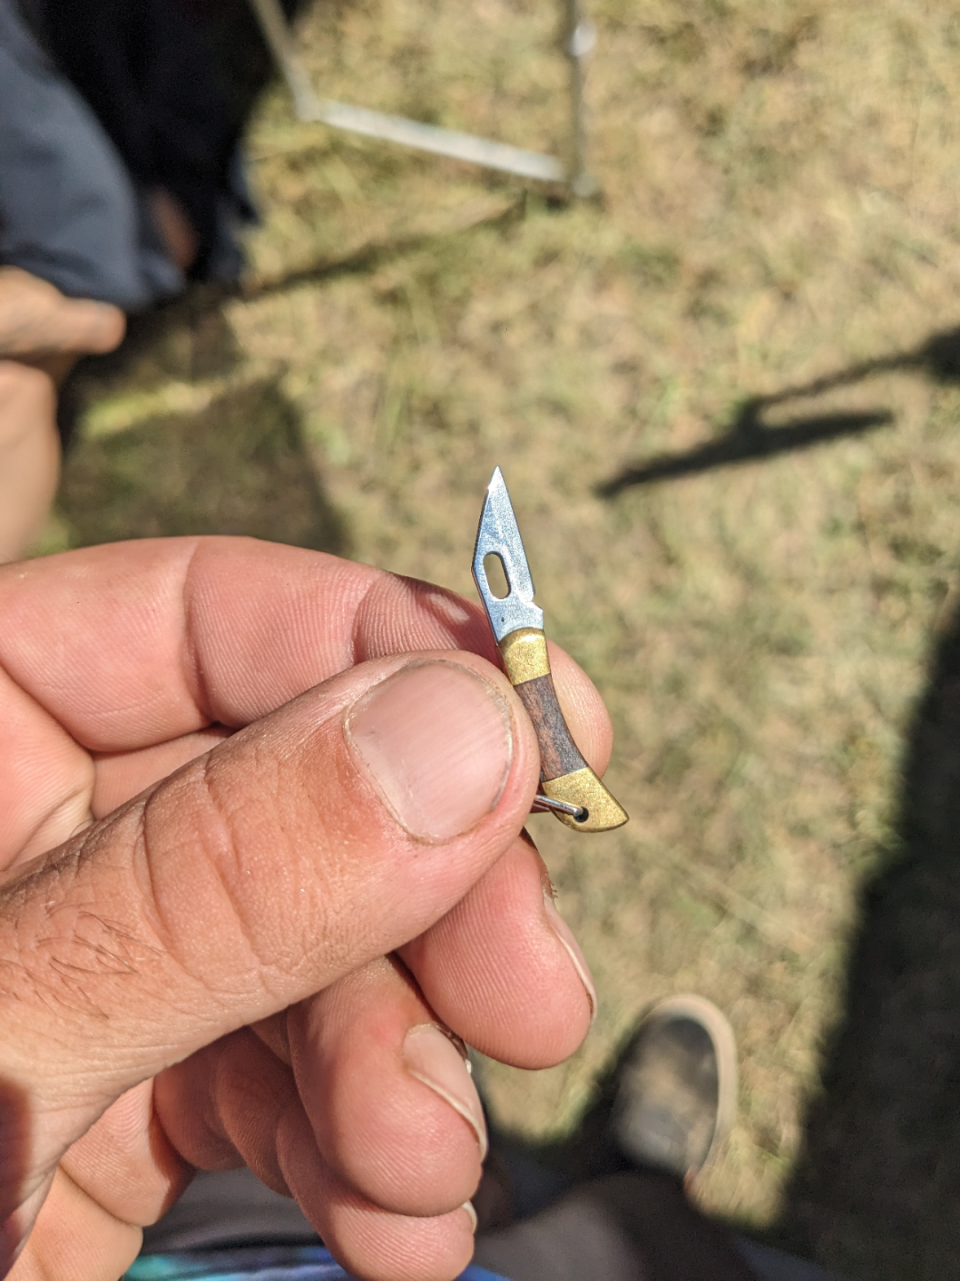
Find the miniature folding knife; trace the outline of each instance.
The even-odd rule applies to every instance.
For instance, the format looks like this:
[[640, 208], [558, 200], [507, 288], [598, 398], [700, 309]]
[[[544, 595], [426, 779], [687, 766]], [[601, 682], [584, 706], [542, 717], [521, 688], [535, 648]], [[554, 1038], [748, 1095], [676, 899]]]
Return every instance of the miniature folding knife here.
[[[541, 610], [533, 603], [534, 587], [511, 501], [499, 466], [490, 481], [480, 519], [473, 561], [473, 575], [509, 678], [532, 720], [540, 748], [542, 793], [536, 797], [536, 808], [551, 809], [562, 822], [577, 831], [606, 831], [626, 823], [628, 816], [582, 757], [563, 718], [552, 679]], [[484, 562], [492, 553], [501, 563], [509, 589], [507, 596], [499, 599], [490, 588]]]

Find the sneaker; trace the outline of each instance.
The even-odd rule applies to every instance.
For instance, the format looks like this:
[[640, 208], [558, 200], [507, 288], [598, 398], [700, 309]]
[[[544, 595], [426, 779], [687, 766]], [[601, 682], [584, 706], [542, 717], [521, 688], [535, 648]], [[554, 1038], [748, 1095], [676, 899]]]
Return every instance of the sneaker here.
[[670, 998], [653, 1006], [644, 1016], [621, 1062], [611, 1120], [611, 1136], [622, 1154], [635, 1165], [667, 1171], [687, 1182], [714, 1156], [729, 1131], [737, 1108], [737, 1064], [734, 1034], [725, 1016], [710, 1002], [701, 997], [686, 995]]

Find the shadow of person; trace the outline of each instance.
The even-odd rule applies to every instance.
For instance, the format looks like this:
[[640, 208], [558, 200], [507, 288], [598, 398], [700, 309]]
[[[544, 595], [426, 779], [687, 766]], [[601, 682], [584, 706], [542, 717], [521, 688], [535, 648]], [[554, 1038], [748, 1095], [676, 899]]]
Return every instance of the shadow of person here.
[[848, 972], [845, 1016], [826, 1053], [821, 1095], [808, 1112], [804, 1154], [787, 1194], [781, 1224], [785, 1239], [799, 1250], [855, 1277], [926, 1279], [960, 1275], [960, 616], [957, 612], [938, 642], [926, 694], [916, 714], [906, 756], [900, 814], [898, 854], [862, 893], [860, 925]]
[[112, 384], [154, 384], [166, 378], [193, 380], [227, 375], [238, 366], [240, 355], [236, 338], [224, 314], [223, 301], [237, 291], [215, 284], [193, 285], [179, 297], [128, 318], [124, 340], [114, 351], [81, 358], [58, 390], [57, 424], [61, 442], [68, 456], [74, 445], [77, 426], [85, 411], [100, 398]]
[[625, 489], [808, 448], [845, 436], [860, 434], [894, 422], [894, 414], [881, 408], [857, 412], [833, 412], [795, 415], [782, 424], [772, 424], [767, 420], [770, 412], [837, 391], [863, 382], [874, 376], [895, 372], [914, 373], [937, 385], [960, 382], [960, 327], [935, 333], [914, 348], [854, 364], [834, 374], [786, 388], [772, 395], [748, 397], [725, 432], [685, 453], [661, 455], [628, 467], [596, 487], [598, 496], [610, 499]]
[[119, 539], [186, 534], [242, 534], [342, 554], [349, 550], [345, 526], [325, 494], [304, 445], [299, 416], [272, 379], [223, 394], [200, 413], [155, 417], [115, 434], [81, 437], [66, 458], [58, 506], [71, 528], [73, 545], [90, 545]]
[[766, 403], [760, 398], [754, 398], [743, 407], [730, 430], [726, 434], [683, 455], [662, 456], [640, 466], [626, 469], [616, 477], [598, 487], [598, 496], [610, 498], [626, 488], [698, 473], [741, 462], [754, 461], [813, 446], [845, 436], [859, 434], [893, 422], [892, 412], [881, 410], [858, 413], [837, 413], [805, 417], [782, 426], [770, 427], [763, 423], [761, 415]]

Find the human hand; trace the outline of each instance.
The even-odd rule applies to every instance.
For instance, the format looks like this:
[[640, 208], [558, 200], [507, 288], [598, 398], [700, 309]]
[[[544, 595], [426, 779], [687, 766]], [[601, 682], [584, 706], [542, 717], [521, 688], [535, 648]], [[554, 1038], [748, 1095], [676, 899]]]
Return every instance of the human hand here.
[[17, 267], [0, 266], [0, 358], [11, 358], [33, 362], [69, 355], [94, 354], [112, 351], [122, 339], [126, 323], [123, 312], [115, 306], [91, 300], [67, 298], [53, 285]]
[[[482, 656], [495, 656], [481, 612], [449, 593], [314, 553], [231, 539], [150, 541], [97, 548], [0, 569], [0, 864], [11, 868], [0, 880], [0, 1267], [6, 1267], [36, 1221], [12, 1274], [16, 1281], [116, 1279], [139, 1249], [139, 1226], [160, 1216], [195, 1168], [248, 1163], [271, 1187], [293, 1194], [329, 1245], [355, 1273], [382, 1281], [453, 1277], [472, 1252], [470, 1217], [462, 1208], [479, 1180], [483, 1120], [475, 1092], [450, 1041], [425, 1029], [440, 1023], [489, 1054], [529, 1068], [558, 1061], [574, 1050], [588, 1027], [592, 1003], [583, 959], [542, 892], [543, 865], [520, 832], [539, 778], [535, 735], [508, 683]], [[555, 650], [553, 671], [565, 711], [587, 758], [602, 770], [610, 747], [610, 727], [596, 692], [573, 662]]]
[[81, 355], [110, 351], [121, 342], [127, 320], [117, 307], [94, 301], [68, 298], [51, 284], [19, 268], [0, 265], [0, 561], [20, 559], [40, 534], [56, 489], [59, 471], [60, 449], [56, 421], [56, 391]]

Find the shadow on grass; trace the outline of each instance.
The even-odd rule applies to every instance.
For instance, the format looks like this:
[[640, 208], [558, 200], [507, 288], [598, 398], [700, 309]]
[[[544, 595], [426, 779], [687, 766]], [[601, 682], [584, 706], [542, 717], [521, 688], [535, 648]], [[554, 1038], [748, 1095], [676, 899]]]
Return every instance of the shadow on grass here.
[[878, 374], [911, 371], [940, 384], [960, 382], [960, 328], [935, 334], [915, 349], [859, 363], [837, 373], [766, 396], [753, 397], [744, 403], [726, 434], [686, 453], [660, 456], [625, 469], [596, 488], [599, 496], [609, 498], [628, 488], [811, 447], [848, 435], [857, 435], [894, 422], [892, 412], [885, 410], [800, 416], [776, 427], [765, 422], [765, 415], [771, 410], [856, 384]]
[[398, 235], [370, 241], [338, 257], [325, 257], [281, 274], [242, 285], [208, 283], [191, 285], [187, 292], [144, 313], [129, 317], [125, 339], [115, 352], [84, 359], [66, 387], [62, 435], [69, 440], [73, 417], [96, 393], [96, 383], [129, 370], [131, 364], [179, 336], [188, 337], [189, 365], [178, 376], [196, 379], [229, 370], [237, 361], [236, 345], [222, 312], [225, 302], [235, 298], [248, 304], [310, 283], [317, 284], [348, 276], [367, 274], [406, 255], [454, 239], [477, 229], [507, 227], [523, 216], [526, 198], [522, 195], [497, 209], [452, 225], [445, 229]]
[[275, 277], [262, 280], [244, 287], [240, 295], [244, 301], [253, 301], [290, 290], [304, 284], [324, 282], [351, 275], [366, 274], [405, 255], [461, 236], [475, 229], [509, 226], [523, 215], [525, 197], [521, 196], [493, 212], [453, 224], [449, 229], [410, 233], [368, 242], [340, 257], [319, 260]]
[[196, 285], [180, 298], [130, 320], [125, 341], [116, 352], [82, 361], [61, 394], [58, 416], [62, 439], [69, 444], [58, 505], [69, 526], [73, 546], [124, 538], [195, 533], [245, 534], [349, 555], [345, 529], [326, 499], [303, 444], [296, 412], [273, 381], [221, 398], [200, 415], [156, 418], [117, 434], [74, 440], [74, 422], [112, 379], [135, 378], [138, 366], [148, 366], [148, 383], [169, 375], [171, 360], [180, 378], [193, 381], [228, 372], [237, 362], [236, 343], [223, 315], [223, 303], [232, 295], [250, 301], [302, 285], [370, 271], [404, 255], [477, 228], [505, 225], [523, 213], [523, 198], [444, 230], [392, 237], [369, 243], [337, 259], [324, 259], [240, 291], [219, 285]]
[[[820, 1090], [807, 1111], [801, 1157], [785, 1192], [780, 1220], [761, 1236], [766, 1242], [861, 1281], [935, 1281], [960, 1275], [960, 608], [955, 608], [934, 649], [926, 692], [917, 709], [905, 751], [896, 843], [879, 871], [861, 892], [858, 929], [850, 952], [843, 1016], [825, 1049]], [[609, 1140], [609, 1122], [622, 1050], [594, 1086], [594, 1101], [572, 1136], [541, 1145], [508, 1135], [495, 1136], [495, 1149], [512, 1169], [521, 1211], [534, 1212], [576, 1182], [610, 1175], [625, 1168]]]
[[489, 211], [467, 217], [451, 214], [450, 226], [372, 239], [337, 257], [323, 257], [274, 276], [255, 279], [239, 285], [211, 283], [192, 285], [188, 292], [131, 320], [124, 345], [110, 358], [97, 357], [98, 367], [122, 362], [127, 351], [153, 344], [168, 331], [187, 325], [195, 329], [210, 315], [220, 315], [224, 303], [233, 298], [250, 303], [311, 283], [321, 283], [353, 275], [367, 274], [406, 255], [458, 238], [475, 230], [508, 227], [523, 217], [526, 206], [526, 194], [522, 193]]
[[268, 380], [222, 396], [200, 414], [154, 418], [115, 434], [77, 440], [66, 461], [58, 506], [70, 525], [73, 545], [89, 545], [118, 539], [187, 534], [241, 534], [343, 554], [349, 551], [344, 527], [325, 495], [303, 443], [298, 415], [273, 381]]
[[786, 1199], [781, 1231], [797, 1248], [855, 1276], [874, 1279], [954, 1277], [960, 1273], [960, 746], [960, 612], [940, 638], [933, 660], [928, 690], [916, 714], [905, 762], [899, 830], [902, 845], [898, 857], [866, 888], [861, 901], [861, 921], [849, 968], [845, 1016], [826, 1053], [821, 1094], [807, 1118], [804, 1155]]

